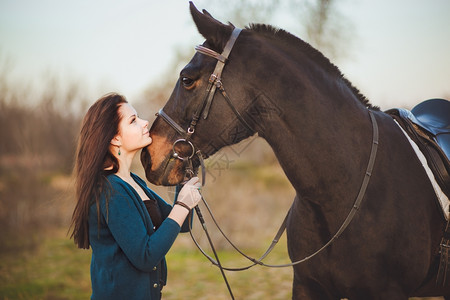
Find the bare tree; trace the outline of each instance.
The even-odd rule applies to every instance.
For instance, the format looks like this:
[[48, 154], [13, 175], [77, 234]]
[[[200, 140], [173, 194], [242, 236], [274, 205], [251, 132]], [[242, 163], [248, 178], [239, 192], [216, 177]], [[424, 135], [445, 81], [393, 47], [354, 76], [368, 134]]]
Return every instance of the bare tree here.
[[347, 58], [347, 54], [351, 49], [351, 43], [355, 38], [355, 33], [352, 29], [351, 22], [340, 13], [337, 7], [337, 1], [329, 0], [318, 0], [311, 3], [307, 3], [307, 7], [305, 15], [306, 19], [305, 26], [307, 36], [310, 43], [331, 58], [337, 60]]

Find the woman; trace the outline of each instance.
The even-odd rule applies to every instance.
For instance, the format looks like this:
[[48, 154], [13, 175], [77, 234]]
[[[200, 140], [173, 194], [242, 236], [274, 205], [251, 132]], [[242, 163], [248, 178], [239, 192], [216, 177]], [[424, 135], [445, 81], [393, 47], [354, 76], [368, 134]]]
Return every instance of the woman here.
[[152, 142], [148, 127], [148, 122], [139, 118], [135, 110], [122, 95], [108, 94], [101, 98], [90, 107], [83, 121], [78, 143], [75, 166], [77, 203], [73, 214], [72, 223], [73, 229], [72, 236], [79, 248], [92, 248], [91, 273], [92, 291], [92, 299], [161, 299], [161, 288], [165, 285], [167, 268], [164, 257], [174, 242], [191, 209], [197, 205], [201, 198], [199, 191], [200, 185], [198, 178], [193, 178], [185, 184], [179, 193], [174, 206], [168, 204], [146, 186], [145, 182], [130, 171], [132, 160], [137, 152]]

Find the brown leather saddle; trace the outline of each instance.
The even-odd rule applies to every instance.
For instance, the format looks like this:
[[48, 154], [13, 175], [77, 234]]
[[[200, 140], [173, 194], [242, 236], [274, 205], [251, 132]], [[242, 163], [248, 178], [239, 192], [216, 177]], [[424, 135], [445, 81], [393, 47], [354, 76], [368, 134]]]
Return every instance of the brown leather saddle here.
[[426, 158], [429, 166], [443, 192], [450, 198], [450, 105], [450, 101], [443, 99], [431, 99], [420, 103], [410, 111], [402, 108], [391, 109], [385, 112], [394, 118], [410, 137], [418, 146]]

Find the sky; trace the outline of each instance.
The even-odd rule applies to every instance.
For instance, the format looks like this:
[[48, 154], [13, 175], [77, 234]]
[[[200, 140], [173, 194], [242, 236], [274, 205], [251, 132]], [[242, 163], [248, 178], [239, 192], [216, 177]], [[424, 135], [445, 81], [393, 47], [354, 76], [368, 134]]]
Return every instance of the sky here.
[[[175, 79], [180, 69], [169, 70], [177, 51], [193, 51], [193, 47], [203, 41], [191, 19], [187, 0], [79, 0], [75, 1], [59, 0], [0, 0], [0, 61], [5, 58], [13, 63], [8, 77], [15, 82], [39, 85], [48, 73], [61, 78], [61, 82], [75, 80], [97, 93], [94, 97], [98, 98], [103, 93], [114, 91], [122, 93], [131, 101], [151, 85], [159, 82], [169, 72]], [[435, 97], [450, 97], [450, 1], [446, 0], [342, 0], [339, 7], [342, 14], [349, 19], [354, 28], [355, 38], [350, 47], [350, 56], [336, 64], [350, 81], [374, 104], [386, 109], [397, 107], [411, 107], [423, 100]], [[194, 2], [198, 8], [205, 8], [214, 15], [218, 15], [222, 1], [209, 1], [199, 0]], [[284, 24], [282, 17], [274, 26], [290, 30], [288, 23]], [[230, 21], [221, 17], [222, 22]]]

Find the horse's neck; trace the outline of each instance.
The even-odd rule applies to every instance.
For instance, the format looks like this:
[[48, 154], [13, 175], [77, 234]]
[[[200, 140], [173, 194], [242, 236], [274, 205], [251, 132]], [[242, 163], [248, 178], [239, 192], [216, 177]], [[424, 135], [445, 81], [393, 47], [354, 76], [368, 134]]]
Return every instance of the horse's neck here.
[[[278, 102], [280, 114], [276, 118], [272, 116], [264, 121], [265, 126], [263, 135], [274, 151], [284, 171], [297, 192], [302, 198], [320, 202], [324, 205], [349, 194], [353, 190], [357, 191], [357, 187], [361, 181], [370, 150], [371, 142], [371, 127], [370, 120], [367, 110], [362, 106], [342, 105], [338, 108], [320, 105], [308, 107], [305, 103], [289, 100], [283, 103]], [[328, 101], [329, 105], [333, 105], [332, 101]]]

